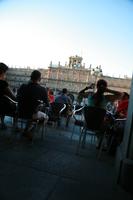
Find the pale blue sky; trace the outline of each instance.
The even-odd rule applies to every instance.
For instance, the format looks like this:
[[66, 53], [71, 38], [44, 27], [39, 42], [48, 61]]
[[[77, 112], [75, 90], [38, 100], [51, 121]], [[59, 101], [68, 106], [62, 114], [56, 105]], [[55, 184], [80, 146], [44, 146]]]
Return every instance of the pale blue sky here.
[[0, 0], [0, 62], [4, 62], [9, 65], [13, 65], [37, 67], [47, 67], [51, 60], [56, 64], [59, 60], [63, 66], [71, 55], [78, 55], [83, 57], [83, 63], [85, 63], [87, 68], [91, 63], [93, 68], [101, 64], [104, 75], [122, 76], [127, 75], [131, 78], [133, 70], [133, 1], [131, 0], [20, 0]]

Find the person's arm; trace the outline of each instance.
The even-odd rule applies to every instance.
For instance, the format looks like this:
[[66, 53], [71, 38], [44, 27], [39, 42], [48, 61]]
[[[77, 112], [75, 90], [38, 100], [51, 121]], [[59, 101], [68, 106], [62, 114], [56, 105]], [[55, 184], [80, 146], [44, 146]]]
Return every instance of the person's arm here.
[[87, 98], [88, 96], [88, 92], [84, 92], [87, 90], [86, 88], [82, 90], [78, 93], [77, 100], [79, 104], [81, 103], [83, 98]]
[[105, 95], [107, 100], [112, 102], [121, 98], [122, 92], [109, 89], [108, 87], [105, 92], [110, 93], [110, 94]]
[[95, 84], [93, 83], [90, 84], [90, 85], [86, 87], [78, 93], [78, 98], [77, 96], [78, 101], [80, 101], [81, 102], [83, 98], [87, 98], [89, 94], [90, 93], [85, 91], [89, 89], [94, 89]]
[[9, 96], [11, 99], [16, 100], [16, 98], [12, 91], [11, 91], [9, 87], [8, 86], [5, 90], [5, 95]]

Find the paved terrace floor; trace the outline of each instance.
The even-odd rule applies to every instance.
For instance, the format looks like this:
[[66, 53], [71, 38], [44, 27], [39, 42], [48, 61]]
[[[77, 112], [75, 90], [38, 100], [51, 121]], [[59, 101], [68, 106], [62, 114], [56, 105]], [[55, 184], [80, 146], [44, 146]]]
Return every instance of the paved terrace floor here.
[[97, 150], [96, 150], [94, 145], [87, 144], [85, 149], [80, 152], [80, 156], [76, 156], [75, 152], [77, 144], [78, 135], [78, 131], [76, 128], [74, 137], [72, 141], [70, 139], [72, 129], [72, 125], [66, 130], [62, 128], [56, 130], [48, 126], [47, 134], [43, 141], [40, 138], [39, 133], [35, 133], [37, 134], [34, 144], [32, 146], [26, 139], [22, 138], [20, 133], [16, 132], [16, 134], [9, 126], [7, 130], [0, 131], [0, 200], [72, 200], [97, 200], [101, 199], [110, 200], [115, 199], [128, 200], [133, 199], [131, 195], [115, 184], [115, 158], [110, 156], [105, 152], [102, 152], [101, 158], [99, 161], [96, 157]]

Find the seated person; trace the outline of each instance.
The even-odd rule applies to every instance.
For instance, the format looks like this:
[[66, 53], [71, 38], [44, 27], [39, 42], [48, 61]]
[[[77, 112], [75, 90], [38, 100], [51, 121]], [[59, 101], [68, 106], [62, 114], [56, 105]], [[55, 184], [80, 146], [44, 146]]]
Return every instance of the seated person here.
[[34, 70], [31, 74], [31, 80], [26, 84], [22, 84], [18, 90], [17, 96], [18, 104], [18, 112], [20, 116], [20, 117], [35, 120], [45, 120], [45, 122], [48, 118], [47, 114], [43, 113], [45, 112], [38, 111], [38, 107], [41, 101], [45, 104], [46, 107], [50, 106], [49, 105], [48, 101], [48, 97], [46, 89], [39, 84], [39, 83], [41, 79], [41, 74], [38, 70]]
[[116, 149], [116, 148], [120, 143], [121, 145], [121, 143], [123, 139], [124, 129], [126, 121], [128, 108], [129, 96], [129, 94], [125, 92], [123, 92], [121, 96], [121, 98], [118, 102], [117, 108], [116, 111], [115, 118], [118, 119], [114, 121], [114, 123], [111, 134], [112, 142], [112, 144], [110, 148], [110, 153], [113, 154], [115, 153]]
[[[118, 91], [113, 91], [115, 90], [108, 89], [107, 84], [107, 82], [103, 79], [99, 79], [101, 80], [98, 80], [96, 87], [97, 85], [97, 91], [93, 94], [88, 96], [88, 93], [84, 91], [89, 88], [85, 88], [84, 90], [80, 91], [79, 95], [82, 97], [88, 97], [88, 102], [87, 106], [92, 106], [104, 109], [106, 110], [107, 103], [110, 101], [112, 102], [116, 100], [117, 99], [119, 99], [122, 93]], [[101, 132], [105, 130], [108, 124], [108, 121], [106, 120], [104, 120], [104, 124], [103, 124]], [[101, 141], [102, 138], [101, 135], [97, 135], [97, 142], [98, 140], [97, 147], [101, 146], [100, 145]], [[112, 94], [104, 94], [105, 92], [110, 93]]]
[[60, 94], [55, 98], [55, 102], [58, 103], [62, 104], [66, 104], [66, 108], [63, 113], [64, 116], [67, 117], [66, 126], [68, 126], [69, 120], [72, 113], [72, 102], [71, 98], [67, 95], [68, 93], [67, 89], [65, 88], [63, 88], [61, 94]]
[[66, 88], [63, 88], [61, 93], [60, 94], [56, 96], [55, 101], [55, 102], [65, 104], [70, 104], [71, 103], [71, 99], [70, 98], [67, 94], [68, 94], [68, 92]]
[[129, 100], [129, 94], [125, 92], [123, 92], [121, 98], [118, 102], [117, 109], [116, 108], [116, 113], [115, 117], [118, 118], [126, 118], [127, 117], [127, 113]]
[[68, 111], [72, 105], [72, 101], [70, 97], [66, 94], [68, 94], [68, 92], [66, 88], [63, 88], [61, 93], [57, 96], [56, 95], [55, 102], [57, 103], [66, 104]]
[[[99, 79], [97, 83], [97, 90], [94, 94], [90, 95], [86, 94], [85, 91], [82, 93], [83, 97], [85, 96], [89, 96], [88, 97], [88, 106], [94, 106], [99, 107], [105, 109], [106, 109], [107, 104], [109, 101], [112, 102], [116, 100], [117, 99], [119, 99], [122, 93], [118, 91], [112, 90], [107, 87], [107, 82], [103, 79]], [[112, 93], [110, 94], [104, 94], [105, 92], [108, 93]]]
[[5, 79], [6, 79], [6, 71], [8, 70], [8, 66], [3, 63], [0, 63], [0, 112], [2, 124], [2, 128], [5, 128], [6, 127], [4, 123], [4, 116], [8, 114], [9, 114], [13, 115], [15, 112], [16, 108], [16, 104], [11, 103], [9, 99], [8, 99], [3, 95], [5, 95], [12, 99], [12, 100], [16, 100], [16, 99], [12, 91], [11, 91], [7, 82]]
[[48, 89], [48, 95], [49, 103], [53, 103], [55, 100], [54, 94], [52, 89]]

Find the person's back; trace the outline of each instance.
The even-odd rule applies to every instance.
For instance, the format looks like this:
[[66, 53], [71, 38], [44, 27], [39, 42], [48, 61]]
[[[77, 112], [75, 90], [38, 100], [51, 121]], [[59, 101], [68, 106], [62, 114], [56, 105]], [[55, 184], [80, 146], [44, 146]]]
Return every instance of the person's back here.
[[88, 106], [96, 107], [105, 109], [107, 102], [104, 96], [105, 95], [100, 94], [102, 95], [100, 95], [96, 93], [93, 95], [88, 97]]
[[[30, 118], [34, 114], [37, 112], [37, 108], [41, 101], [46, 104], [47, 107], [48, 105], [48, 98], [46, 89], [38, 84], [39, 83], [33, 80], [32, 79], [32, 74], [31, 77], [31, 81], [27, 84], [23, 84], [18, 90], [17, 98], [18, 100], [18, 110], [20, 114], [20, 115], [25, 116]], [[38, 70], [33, 71], [34, 72]]]
[[18, 104], [19, 112], [22, 114], [30, 117], [31, 116], [35, 113], [36, 113], [37, 109], [36, 111], [38, 105], [40, 104], [39, 100], [40, 100], [47, 104], [47, 94], [45, 88], [42, 87], [38, 84], [36, 84], [31, 82], [27, 84], [23, 84], [18, 91], [18, 96], [17, 94], [18, 100]]
[[[13, 100], [15, 100], [15, 97], [9, 87], [9, 85], [7, 81], [5, 80], [6, 78], [6, 72], [8, 69], [8, 65], [7, 67], [4, 63], [0, 63], [0, 114], [6, 114], [13, 113], [15, 110], [15, 106], [16, 108], [15, 104], [12, 108], [11, 104], [12, 105], [10, 102], [12, 102], [8, 99], [11, 98]], [[10, 98], [6, 98], [7, 95]]]
[[5, 90], [8, 86], [8, 83], [6, 81], [2, 80], [0, 80], [0, 96], [1, 98], [4, 94], [5, 96]]
[[8, 70], [8, 66], [3, 63], [0, 63], [0, 97], [4, 96], [2, 95], [7, 95], [8, 96], [14, 100], [15, 100], [15, 96], [14, 96], [12, 91], [10, 90], [8, 82], [4, 79], [6, 79], [6, 71]]
[[68, 102], [68, 97], [66, 95], [62, 94], [60, 95], [59, 95], [55, 98], [55, 102], [58, 103], [67, 104]]
[[[0, 63], [0, 111], [1, 123], [2, 121], [1, 127], [4, 128], [6, 127], [4, 123], [4, 119], [5, 115], [14, 115], [16, 110], [16, 104], [11, 101], [16, 99], [15, 98], [15, 97], [9, 87], [9, 85], [7, 81], [5, 80], [6, 78], [6, 71], [8, 70], [8, 66], [3, 63]], [[13, 99], [11, 100], [9, 99]]]
[[67, 104], [71, 104], [71, 100], [69, 96], [67, 96], [67, 90], [65, 87], [62, 91], [62, 93], [55, 98], [55, 102], [58, 103]]

